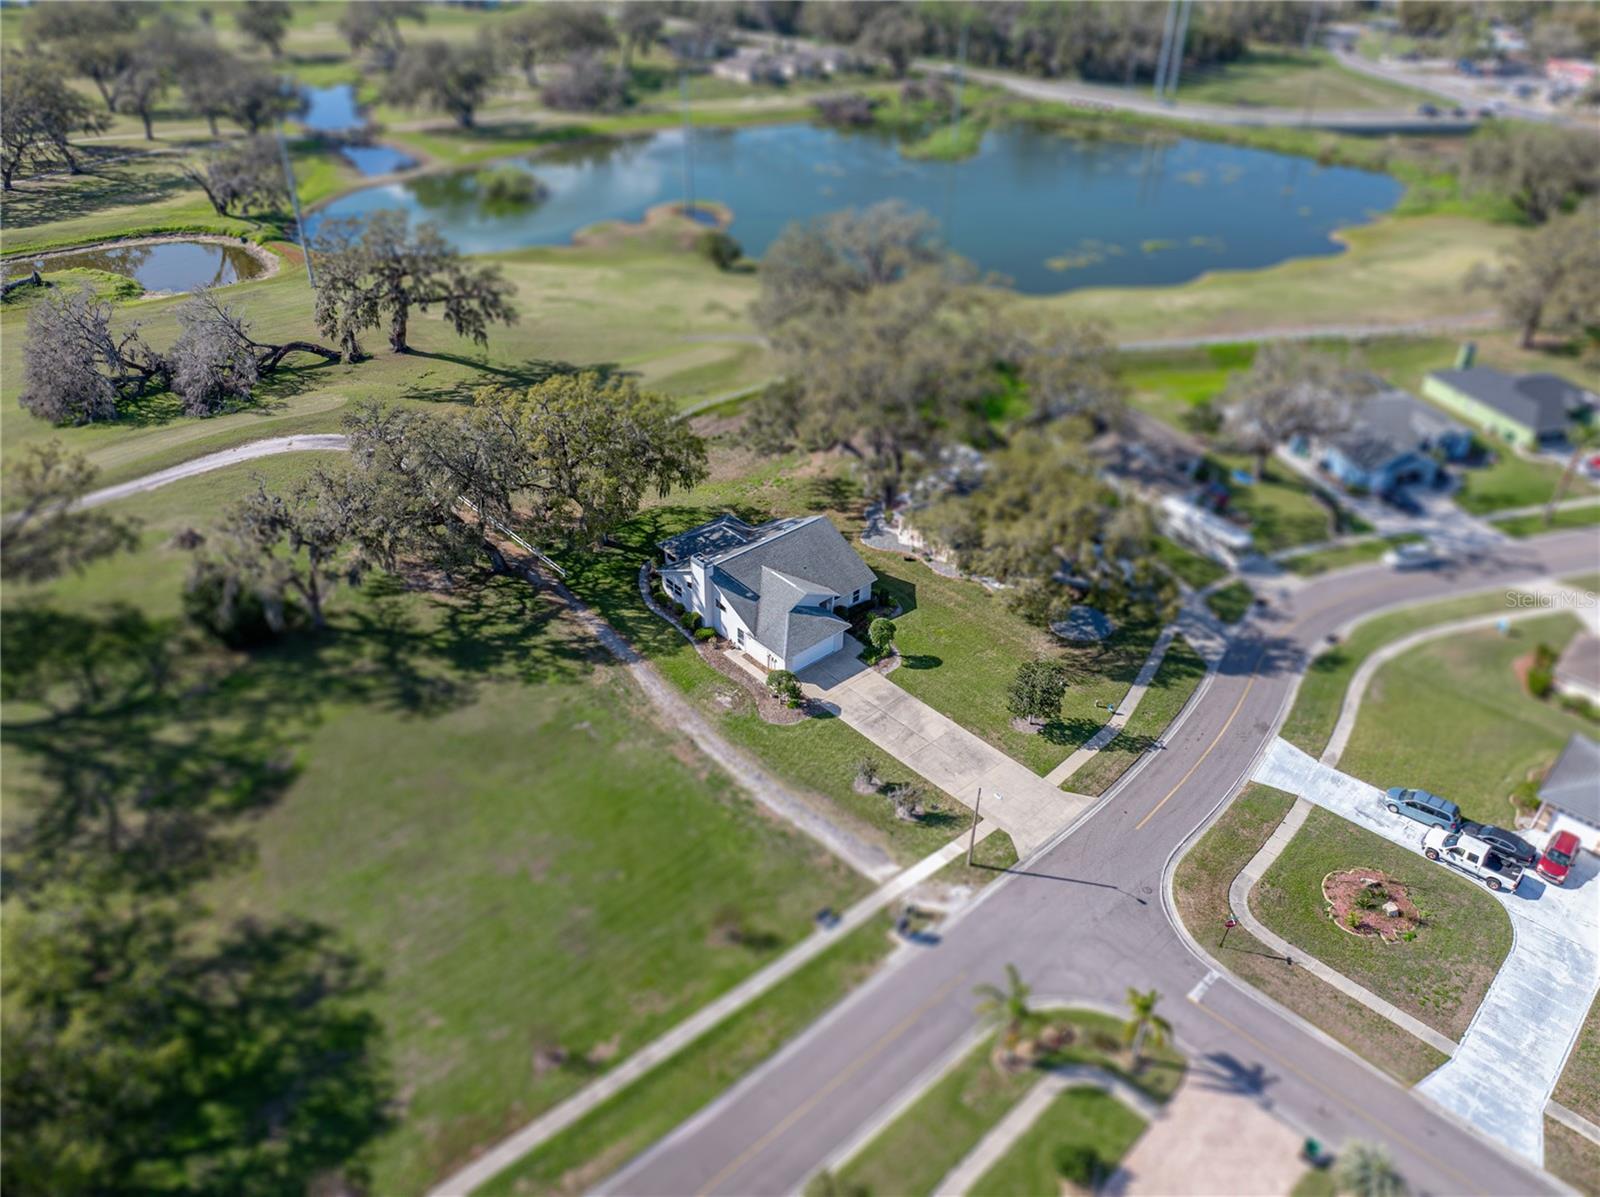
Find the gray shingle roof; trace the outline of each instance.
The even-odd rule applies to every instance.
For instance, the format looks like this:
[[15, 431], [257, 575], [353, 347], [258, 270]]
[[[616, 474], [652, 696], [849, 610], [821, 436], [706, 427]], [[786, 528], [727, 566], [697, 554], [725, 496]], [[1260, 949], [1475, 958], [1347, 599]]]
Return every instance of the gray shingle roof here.
[[832, 524], [823, 516], [782, 519], [753, 528], [726, 515], [663, 543], [662, 547], [681, 556], [691, 553], [705, 556], [719, 592], [763, 645], [787, 659], [821, 642], [849, 624], [806, 598], [818, 595], [849, 600], [856, 590], [869, 590], [876, 576]]
[[1330, 439], [1345, 458], [1363, 469], [1376, 471], [1410, 452], [1422, 449], [1431, 450], [1441, 438], [1450, 434], [1466, 434], [1468, 429], [1430, 405], [1402, 391], [1391, 391], [1371, 396], [1358, 406], [1351, 429]]
[[1600, 689], [1600, 637], [1588, 632], [1583, 632], [1574, 636], [1557, 660], [1554, 672], [1557, 680], [1577, 683], [1595, 689]]
[[1571, 737], [1547, 776], [1539, 792], [1541, 801], [1592, 824], [1600, 825], [1600, 743], [1575, 733]]
[[1510, 375], [1488, 367], [1434, 371], [1433, 377], [1470, 396], [1541, 435], [1563, 431], [1574, 413], [1589, 402], [1586, 391], [1570, 381], [1550, 373]]

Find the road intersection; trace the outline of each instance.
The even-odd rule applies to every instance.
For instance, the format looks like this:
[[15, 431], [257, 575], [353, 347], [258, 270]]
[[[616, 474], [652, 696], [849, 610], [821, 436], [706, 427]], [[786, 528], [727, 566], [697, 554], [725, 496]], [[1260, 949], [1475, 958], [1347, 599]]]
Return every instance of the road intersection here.
[[881, 973], [745, 1080], [600, 1186], [606, 1193], [788, 1193], [800, 1187], [840, 1143], [910, 1086], [976, 1024], [972, 986], [998, 979], [1006, 963], [1015, 961], [1037, 990], [1115, 1006], [1128, 986], [1157, 987], [1170, 999], [1164, 1008], [1192, 1062], [1197, 1083], [1241, 1091], [1291, 1125], [1333, 1145], [1355, 1138], [1384, 1141], [1415, 1192], [1556, 1192], [1558, 1185], [1432, 1102], [1389, 1079], [1292, 1014], [1221, 975], [1179, 924], [1167, 901], [1166, 880], [1183, 850], [1248, 777], [1287, 712], [1306, 663], [1331, 632], [1384, 608], [1594, 569], [1597, 557], [1592, 530], [1493, 547], [1475, 561], [1447, 571], [1395, 574], [1381, 567], [1352, 570], [1291, 592], [1244, 627], [1163, 744], [1051, 843], [991, 885], [945, 929], [941, 943]]

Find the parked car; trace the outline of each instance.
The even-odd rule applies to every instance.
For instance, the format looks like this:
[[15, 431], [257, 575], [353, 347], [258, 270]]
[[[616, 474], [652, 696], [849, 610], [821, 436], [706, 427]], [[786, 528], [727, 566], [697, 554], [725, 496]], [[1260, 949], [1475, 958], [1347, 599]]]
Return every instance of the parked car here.
[[1460, 812], [1458, 804], [1422, 789], [1395, 787], [1388, 790], [1385, 803], [1389, 811], [1431, 826], [1453, 831], [1461, 825]]
[[1484, 825], [1471, 821], [1463, 820], [1460, 827], [1462, 833], [1484, 841], [1501, 857], [1512, 862], [1525, 869], [1534, 867], [1540, 854], [1530, 843], [1513, 833], [1493, 825]]
[[1492, 119], [1497, 116], [1497, 112], [1493, 107], [1487, 106], [1480, 106], [1475, 111], [1474, 115], [1480, 119]]
[[1412, 495], [1408, 489], [1396, 489], [1385, 492], [1381, 497], [1389, 504], [1407, 515], [1418, 516], [1425, 514], [1425, 510], [1420, 502]]
[[1439, 116], [1440, 112], [1439, 108], [1435, 105], [1431, 103], [1424, 103], [1419, 105], [1417, 111], [1419, 115], [1430, 118]]
[[1537, 873], [1558, 886], [1564, 884], [1570, 873], [1580, 847], [1580, 842], [1576, 834], [1569, 830], [1563, 830], [1550, 839], [1537, 863]]
[[1490, 890], [1498, 892], [1504, 890], [1515, 891], [1522, 876], [1521, 867], [1498, 856], [1487, 843], [1469, 835], [1441, 827], [1432, 827], [1424, 833], [1422, 843], [1425, 856], [1430, 860], [1443, 864], [1467, 875], [1483, 881]]
[[1382, 561], [1393, 568], [1402, 570], [1428, 568], [1438, 564], [1442, 561], [1442, 557], [1428, 541], [1402, 543], [1391, 548], [1384, 553]]
[[1459, 106], [1454, 106], [1451, 111], [1451, 116], [1457, 118], [1462, 118], [1467, 115], [1466, 108]]

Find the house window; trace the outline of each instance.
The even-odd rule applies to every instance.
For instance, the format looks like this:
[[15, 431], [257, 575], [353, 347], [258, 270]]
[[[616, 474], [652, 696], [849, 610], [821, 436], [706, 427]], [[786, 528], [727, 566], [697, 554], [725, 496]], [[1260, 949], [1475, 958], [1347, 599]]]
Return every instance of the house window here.
[[745, 639], [745, 629], [741, 626], [736, 629], [736, 634], [735, 641], [737, 646], [743, 647]]
[[722, 611], [727, 612], [728, 608], [723, 600], [719, 595], [717, 602], [717, 608]]

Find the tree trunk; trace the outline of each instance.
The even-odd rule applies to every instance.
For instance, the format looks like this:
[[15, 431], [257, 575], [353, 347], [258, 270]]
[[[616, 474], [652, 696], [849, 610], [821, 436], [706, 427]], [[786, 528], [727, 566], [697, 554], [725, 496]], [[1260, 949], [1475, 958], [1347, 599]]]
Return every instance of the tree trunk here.
[[401, 354], [408, 352], [407, 337], [408, 311], [408, 305], [402, 302], [395, 307], [390, 323], [389, 338], [391, 348], [394, 353]]
[[145, 134], [145, 140], [150, 141], [155, 140], [153, 133], [152, 120], [151, 113], [147, 110], [142, 110], [140, 114], [143, 123]]
[[1259, 450], [1254, 456], [1254, 477], [1257, 482], [1260, 482], [1264, 476], [1266, 467], [1267, 457], [1270, 450]]
[[288, 354], [296, 352], [304, 352], [319, 356], [326, 361], [336, 364], [343, 359], [340, 352], [318, 344], [304, 341], [293, 341], [280, 345], [258, 347], [267, 351], [258, 359], [257, 368], [259, 374], [270, 373], [277, 369]]
[[215, 138], [219, 136], [219, 131], [216, 114], [211, 112], [206, 113], [211, 136]]
[[1535, 307], [1523, 325], [1520, 346], [1525, 349], [1533, 349], [1534, 341], [1542, 320], [1542, 304]]
[[1551, 495], [1544, 512], [1544, 523], [1548, 528], [1553, 522], [1557, 506], [1564, 497], [1572, 477], [1584, 452], [1584, 446], [1581, 444], [1575, 445]]

